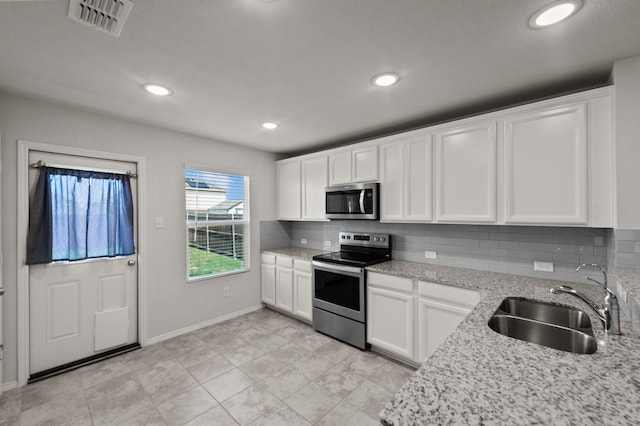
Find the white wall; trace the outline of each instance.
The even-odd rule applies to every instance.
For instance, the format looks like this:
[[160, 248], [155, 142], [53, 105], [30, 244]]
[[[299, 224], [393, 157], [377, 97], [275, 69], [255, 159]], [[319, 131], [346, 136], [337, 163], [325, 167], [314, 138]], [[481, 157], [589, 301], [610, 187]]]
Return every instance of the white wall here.
[[[146, 229], [147, 241], [140, 241], [139, 246], [147, 262], [148, 316], [148, 338], [156, 337], [260, 304], [260, 248], [259, 221], [275, 219], [275, 156], [271, 154], [86, 112], [63, 106], [0, 93], [0, 131], [2, 135], [2, 189], [1, 194], [3, 251], [4, 255], [3, 278], [6, 290], [4, 304], [4, 383], [17, 380], [17, 327], [16, 264], [17, 140], [22, 140], [138, 156], [146, 158], [147, 214], [140, 225]], [[207, 164], [233, 170], [249, 171], [251, 181], [251, 272], [187, 284], [184, 209], [184, 163]], [[154, 216], [164, 216], [165, 229], [154, 229]], [[229, 286], [231, 297], [223, 300], [223, 287]]]
[[638, 192], [638, 184], [640, 180], [640, 55], [615, 62], [613, 70], [613, 80], [615, 85], [616, 107], [616, 123], [615, 127], [616, 153], [617, 205], [617, 219], [616, 228], [625, 229], [640, 229], [640, 196]]

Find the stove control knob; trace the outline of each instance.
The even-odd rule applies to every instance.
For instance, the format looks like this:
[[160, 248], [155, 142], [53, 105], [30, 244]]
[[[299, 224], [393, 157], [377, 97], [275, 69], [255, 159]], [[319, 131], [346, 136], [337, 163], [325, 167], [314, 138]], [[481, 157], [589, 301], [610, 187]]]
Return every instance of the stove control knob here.
[[374, 237], [373, 240], [375, 242], [380, 241], [380, 238], [378, 237]]
[[381, 237], [380, 236], [379, 241], [383, 242], [387, 239], [385, 237]]

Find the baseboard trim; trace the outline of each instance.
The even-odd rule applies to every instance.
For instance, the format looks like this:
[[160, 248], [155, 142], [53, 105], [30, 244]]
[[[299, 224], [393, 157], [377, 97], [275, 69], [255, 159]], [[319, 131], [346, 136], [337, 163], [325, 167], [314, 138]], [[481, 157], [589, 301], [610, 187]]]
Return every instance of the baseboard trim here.
[[18, 387], [17, 382], [16, 380], [8, 382], [2, 384], [2, 392], [6, 392], [14, 389]]
[[152, 345], [188, 333], [237, 317], [249, 313], [256, 311], [263, 308], [263, 304], [259, 304], [219, 317], [199, 323], [186, 327], [164, 334], [155, 337], [149, 338], [144, 342], [143, 346]]

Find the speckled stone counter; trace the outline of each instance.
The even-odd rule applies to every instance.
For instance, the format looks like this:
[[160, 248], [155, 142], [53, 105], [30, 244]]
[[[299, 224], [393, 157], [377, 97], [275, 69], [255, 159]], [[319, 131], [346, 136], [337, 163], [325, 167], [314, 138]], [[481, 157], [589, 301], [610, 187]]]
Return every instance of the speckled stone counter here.
[[312, 249], [292, 247], [288, 247], [284, 248], [263, 250], [262, 253], [268, 253], [278, 255], [283, 255], [304, 260], [311, 261], [313, 256], [325, 253], [327, 253], [327, 251]]
[[[382, 423], [388, 425], [469, 424], [488, 424], [509, 425], [524, 424], [637, 425], [640, 420], [640, 338], [634, 334], [625, 316], [621, 317], [622, 336], [605, 336], [600, 320], [583, 302], [573, 296], [549, 294], [549, 287], [562, 284], [557, 281], [397, 261], [391, 261], [367, 268], [373, 271], [445, 284], [489, 290], [483, 300], [402, 388], [381, 412]], [[589, 314], [598, 340], [598, 351], [591, 355], [577, 355], [521, 341], [498, 334], [487, 326], [488, 320], [505, 296], [518, 296], [576, 306]], [[593, 285], [571, 283], [575, 287], [601, 301], [603, 291]]]

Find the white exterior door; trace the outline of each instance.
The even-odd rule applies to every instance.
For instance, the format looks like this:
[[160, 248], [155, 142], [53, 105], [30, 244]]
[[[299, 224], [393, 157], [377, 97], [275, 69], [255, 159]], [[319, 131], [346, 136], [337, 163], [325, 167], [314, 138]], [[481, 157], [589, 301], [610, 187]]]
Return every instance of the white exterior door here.
[[[125, 345], [138, 342], [137, 305], [137, 254], [113, 258], [102, 258], [71, 262], [56, 262], [44, 265], [33, 265], [29, 267], [29, 371], [30, 375], [98, 354]], [[127, 173], [126, 171], [136, 172], [136, 163], [106, 160], [30, 151], [29, 164], [42, 160], [48, 164], [62, 167]], [[134, 178], [131, 187], [134, 203], [134, 239], [137, 249], [136, 228], [137, 192]], [[29, 187], [32, 191], [38, 175], [38, 170], [31, 169], [29, 173]]]

